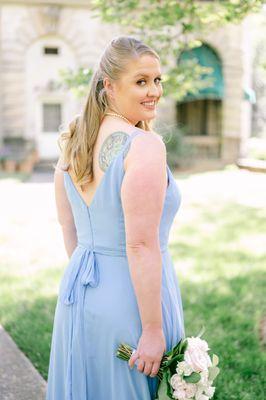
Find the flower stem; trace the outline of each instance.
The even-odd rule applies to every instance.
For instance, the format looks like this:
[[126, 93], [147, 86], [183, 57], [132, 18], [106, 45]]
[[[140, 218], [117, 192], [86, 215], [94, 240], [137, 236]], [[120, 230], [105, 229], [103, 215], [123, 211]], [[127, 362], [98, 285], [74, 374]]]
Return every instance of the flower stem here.
[[[116, 353], [117, 357], [123, 360], [128, 361], [131, 357], [132, 354], [135, 349], [130, 346], [126, 344], [123, 343], [119, 345], [119, 346]], [[162, 380], [163, 376], [164, 369], [165, 365], [165, 362], [168, 361], [168, 358], [165, 354], [162, 358], [161, 362], [160, 367], [156, 376], [160, 379], [158, 380]]]

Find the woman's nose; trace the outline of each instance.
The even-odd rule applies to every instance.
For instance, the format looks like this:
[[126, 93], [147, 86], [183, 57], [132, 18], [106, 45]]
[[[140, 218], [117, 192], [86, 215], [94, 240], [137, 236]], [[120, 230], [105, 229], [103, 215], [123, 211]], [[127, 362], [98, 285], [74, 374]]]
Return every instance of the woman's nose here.
[[150, 97], [155, 96], [160, 96], [161, 90], [160, 86], [155, 84], [153, 84], [149, 86], [148, 90], [148, 94]]

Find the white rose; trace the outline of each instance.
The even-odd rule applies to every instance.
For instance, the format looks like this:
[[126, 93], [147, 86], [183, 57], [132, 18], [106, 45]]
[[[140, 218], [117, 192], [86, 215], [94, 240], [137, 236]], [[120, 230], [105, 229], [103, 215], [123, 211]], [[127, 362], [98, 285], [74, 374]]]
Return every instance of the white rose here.
[[212, 398], [214, 394], [215, 390], [215, 387], [211, 386], [207, 387], [204, 391], [206, 395], [210, 398]]
[[187, 362], [183, 361], [179, 362], [176, 368], [176, 372], [180, 375], [184, 374], [185, 375], [190, 375], [193, 371], [191, 367]]
[[170, 383], [173, 388], [176, 389], [181, 386], [183, 385], [183, 381], [181, 377], [177, 374], [176, 374], [172, 375], [172, 376], [170, 380]]
[[195, 397], [196, 400], [209, 400], [209, 397], [205, 396], [207, 395], [202, 394], [200, 395]]
[[186, 400], [186, 393], [184, 389], [180, 388], [179, 388], [173, 392], [173, 396], [175, 399], [182, 400]]
[[206, 386], [202, 384], [199, 381], [196, 385], [196, 392], [195, 396], [196, 400], [198, 400], [198, 399], [203, 393], [206, 387]]
[[208, 383], [208, 375], [209, 375], [208, 371], [204, 370], [205, 371], [200, 372], [200, 376], [201, 376], [200, 382], [204, 385], [208, 385], [209, 381]]
[[194, 397], [196, 393], [197, 389], [196, 385], [191, 383], [187, 383], [186, 386], [186, 395], [188, 399], [190, 399]]
[[213, 365], [212, 364], [210, 357], [207, 352], [208, 347], [207, 342], [202, 340], [199, 338], [188, 338], [188, 345], [184, 355], [184, 361], [189, 364], [192, 369], [196, 372], [207, 371], [209, 366]]
[[206, 352], [210, 349], [207, 342], [204, 340], [198, 337], [192, 337], [194, 336], [187, 338], [188, 344], [189, 347], [193, 347], [201, 350]]

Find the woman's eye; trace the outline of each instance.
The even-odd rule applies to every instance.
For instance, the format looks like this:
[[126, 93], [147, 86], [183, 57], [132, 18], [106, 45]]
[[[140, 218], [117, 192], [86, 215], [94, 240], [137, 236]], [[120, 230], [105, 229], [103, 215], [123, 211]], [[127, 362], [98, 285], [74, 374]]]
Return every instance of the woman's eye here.
[[162, 78], [159, 77], [155, 79], [159, 80], [158, 81], [158, 83], [161, 83], [162, 82]]
[[[160, 83], [162, 82], [162, 78], [159, 77], [154, 80], [156, 81], [157, 79], [158, 83]], [[146, 82], [146, 80], [144, 79], [142, 79], [138, 81], [137, 84], [140, 84], [142, 82]]]

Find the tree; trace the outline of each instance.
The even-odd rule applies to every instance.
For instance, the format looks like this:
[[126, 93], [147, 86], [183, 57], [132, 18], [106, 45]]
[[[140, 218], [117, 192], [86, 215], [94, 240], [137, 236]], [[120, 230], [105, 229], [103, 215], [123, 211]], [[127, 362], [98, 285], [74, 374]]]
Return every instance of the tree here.
[[[195, 93], [201, 88], [212, 85], [212, 79], [201, 79], [203, 75], [210, 74], [213, 69], [200, 66], [195, 59], [183, 61], [179, 63], [177, 61], [182, 51], [202, 45], [201, 41], [194, 38], [196, 34], [216, 29], [228, 23], [238, 23], [251, 12], [257, 12], [263, 4], [263, 0], [226, 0], [222, 1], [164, 0], [92, 0], [91, 5], [94, 17], [100, 17], [104, 22], [120, 24], [125, 32], [141, 39], [155, 49], [160, 54], [163, 70], [164, 94], [180, 101], [188, 92]], [[80, 80], [81, 70], [77, 74], [68, 70], [68, 87], [75, 88], [78, 84], [81, 92]], [[88, 73], [88, 80], [83, 81], [85, 92], [91, 73]]]

